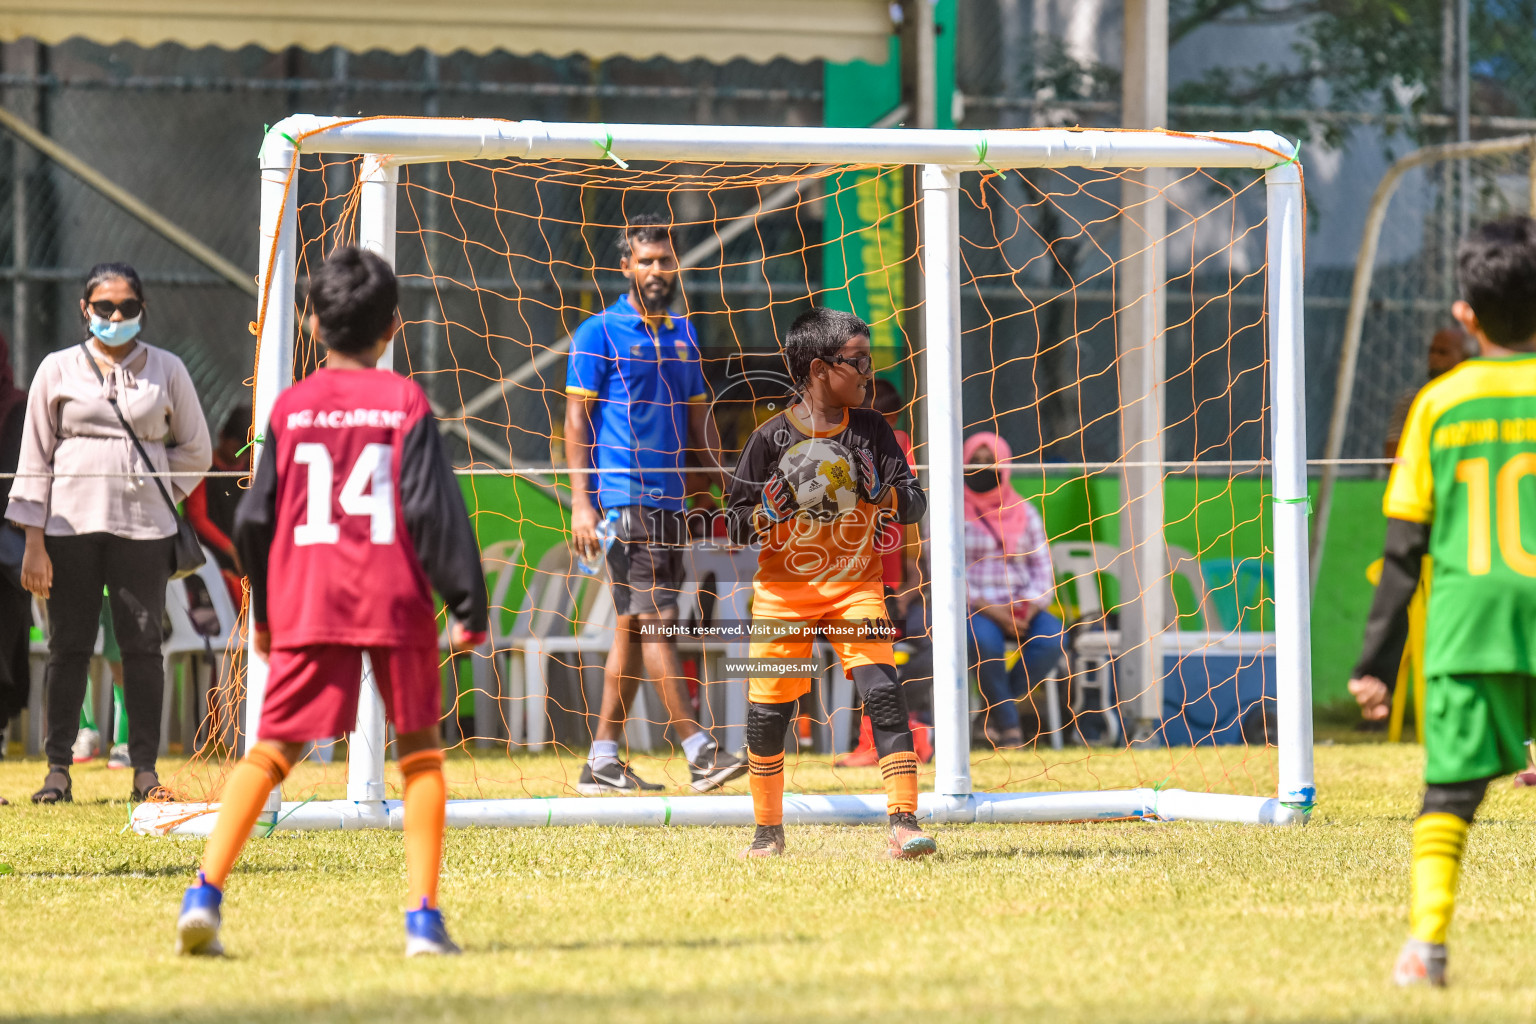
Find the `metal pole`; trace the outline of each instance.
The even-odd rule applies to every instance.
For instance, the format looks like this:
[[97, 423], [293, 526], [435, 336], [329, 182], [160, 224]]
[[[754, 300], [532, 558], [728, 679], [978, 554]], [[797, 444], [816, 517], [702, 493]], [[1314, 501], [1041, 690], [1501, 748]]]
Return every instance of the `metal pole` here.
[[1527, 171], [1528, 177], [1528, 208], [1530, 216], [1536, 217], [1536, 142], [1533, 142], [1527, 155], [1528, 165]]
[[903, 5], [903, 60], [905, 75], [908, 79], [902, 99], [912, 107], [913, 126], [920, 129], [933, 129], [937, 125], [936, 28], [933, 0], [907, 0]]
[[1391, 199], [1406, 172], [1417, 166], [1460, 158], [1499, 155], [1529, 150], [1532, 154], [1533, 191], [1530, 204], [1536, 215], [1536, 134], [1506, 138], [1423, 147], [1400, 158], [1384, 174], [1371, 199], [1357, 258], [1335, 384], [1334, 399], [1324, 451], [1316, 514], [1312, 526], [1310, 560], [1314, 589], [1323, 556], [1337, 470], [1335, 462], [1341, 455], [1350, 412], [1365, 315], [1381, 233]]
[[[260, 318], [253, 407], [256, 443], [252, 455], [252, 472], [264, 456], [264, 441], [273, 405], [281, 391], [292, 383], [295, 324], [293, 310], [296, 264], [297, 181], [290, 183], [290, 172], [295, 166], [293, 144], [276, 132], [267, 134], [259, 159], [261, 179], [260, 192], [259, 295], [267, 297]], [[268, 673], [268, 664], [255, 653], [253, 629], [247, 654], [245, 751], [257, 742]], [[265, 810], [275, 815], [281, 803], [281, 787], [274, 787]]]
[[[1470, 73], [1469, 66], [1469, 0], [1458, 0], [1457, 17], [1457, 99], [1456, 122], [1457, 142], [1469, 142]], [[1464, 157], [1457, 163], [1457, 186], [1458, 238], [1465, 236], [1469, 228], [1470, 211], [1469, 164]]]
[[951, 168], [929, 165], [921, 170], [924, 265], [927, 288], [924, 308], [927, 346], [925, 354], [928, 385], [926, 420], [928, 440], [932, 591], [933, 697], [935, 728], [935, 794], [959, 796], [971, 793], [966, 645], [964, 635], [966, 599], [961, 444], [962, 429], [960, 339], [959, 172]]
[[[932, 0], [907, 0], [903, 3], [900, 40], [902, 105], [909, 110], [910, 127], [920, 130], [933, 129], [937, 124], [936, 25]], [[925, 232], [919, 229], [922, 215], [915, 207], [902, 218], [903, 238], [903, 305], [907, 311], [902, 322], [911, 361], [913, 385], [909, 403], [915, 449], [922, 452], [930, 437], [922, 411], [931, 386], [926, 373], [927, 360], [924, 317], [917, 312], [923, 305], [928, 282], [922, 269]], [[902, 168], [904, 202], [911, 202], [921, 195], [920, 166], [914, 165]]]
[[[432, 286], [427, 295], [422, 314], [420, 355], [420, 366], [425, 373], [421, 381], [431, 398], [440, 389], [437, 385], [438, 372], [443, 366], [443, 334], [446, 329], [447, 318], [441, 302], [437, 279], [442, 274], [439, 226], [441, 218], [439, 195], [443, 187], [442, 164], [432, 163], [425, 168], [426, 189], [418, 194], [422, 220], [422, 242], [426, 258], [426, 271], [430, 276]], [[439, 58], [429, 51], [424, 58], [424, 75], [430, 90], [424, 94], [423, 116], [436, 117], [440, 110], [439, 94], [436, 88], [440, 78]]]
[[[1164, 540], [1164, 498], [1163, 491], [1166, 288], [1164, 171], [1151, 167], [1125, 175], [1121, 190], [1120, 255], [1115, 282], [1120, 311], [1118, 321], [1121, 452], [1125, 465], [1121, 472], [1120, 547], [1130, 554], [1130, 564], [1119, 571], [1121, 652], [1116, 661], [1119, 697], [1133, 706], [1134, 739], [1149, 736], [1162, 716], [1162, 666], [1161, 635], [1165, 629], [1168, 562]], [[1167, 0], [1126, 0], [1123, 114], [1126, 127], [1151, 128], [1165, 123], [1167, 106]]]
[[[385, 795], [384, 772], [387, 731], [383, 703], [375, 682], [371, 662], [365, 668], [359, 695], [357, 724], [348, 741], [348, 798], [355, 802], [382, 801]], [[360, 169], [358, 228], [359, 245], [378, 254], [393, 267], [395, 258], [398, 168], [384, 163], [377, 157], [366, 157]], [[392, 369], [395, 345], [392, 341], [378, 364], [382, 369]]]
[[33, 163], [32, 154], [19, 140], [12, 138], [12, 158], [13, 250], [14, 254], [12, 346], [14, 350], [13, 360], [17, 380], [23, 383], [29, 381], [34, 362], [31, 351], [31, 301], [28, 263], [29, 259], [29, 235], [28, 182]]
[[1292, 161], [1266, 171], [1268, 232], [1267, 241], [1269, 336], [1272, 429], [1278, 758], [1278, 800], [1303, 821], [1315, 800], [1310, 651], [1310, 593], [1306, 546], [1308, 509], [1306, 462], [1303, 265], [1305, 229], [1300, 168]]

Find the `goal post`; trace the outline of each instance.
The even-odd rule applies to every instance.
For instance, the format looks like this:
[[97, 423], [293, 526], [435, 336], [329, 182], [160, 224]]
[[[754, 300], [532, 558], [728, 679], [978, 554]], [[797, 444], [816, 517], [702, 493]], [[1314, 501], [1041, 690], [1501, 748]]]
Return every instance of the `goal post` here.
[[[270, 128], [261, 149], [260, 299], [254, 404], [257, 461], [264, 457], [260, 441], [275, 399], [293, 378], [300, 242], [299, 176], [301, 156], [360, 158], [348, 210], [356, 242], [395, 263], [401, 167], [417, 163], [562, 161], [625, 167], [630, 162], [894, 168], [917, 167], [923, 319], [928, 512], [932, 619], [934, 790], [920, 795], [919, 816], [938, 822], [1017, 822], [1144, 818], [1286, 824], [1305, 822], [1315, 799], [1312, 752], [1302, 294], [1304, 227], [1303, 181], [1292, 144], [1269, 132], [1210, 134], [1100, 130], [979, 131], [599, 124], [393, 117], [347, 119], [297, 114]], [[974, 792], [966, 619], [966, 553], [962, 447], [962, 294], [967, 270], [961, 244], [961, 175], [1039, 169], [1116, 170], [1162, 168], [1260, 172], [1266, 194], [1264, 306], [1268, 372], [1270, 503], [1255, 519], [1272, 524], [1274, 790], [1249, 796], [1147, 785], [1089, 791]], [[749, 795], [450, 799], [449, 825], [666, 824], [750, 825], [753, 816]], [[346, 799], [272, 802], [262, 821], [276, 829], [401, 828], [401, 804], [385, 798], [385, 722], [377, 692], [365, 682], [356, 729], [349, 738]], [[786, 823], [883, 821], [885, 801], [878, 793], [785, 796]], [[207, 834], [216, 804], [189, 801], [139, 805], [133, 827], [145, 834]], [[265, 666], [250, 651], [245, 678], [243, 737], [254, 742], [265, 690]]]

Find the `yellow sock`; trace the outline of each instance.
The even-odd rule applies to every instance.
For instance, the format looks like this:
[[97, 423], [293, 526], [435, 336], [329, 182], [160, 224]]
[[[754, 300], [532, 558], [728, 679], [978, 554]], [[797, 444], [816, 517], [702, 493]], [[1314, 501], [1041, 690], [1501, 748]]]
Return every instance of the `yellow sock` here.
[[220, 808], [213, 832], [206, 845], [200, 871], [206, 883], [222, 889], [229, 873], [248, 839], [271, 790], [283, 781], [291, 767], [280, 754], [259, 744], [251, 749], [230, 774], [220, 798]]
[[749, 751], [748, 756], [750, 777], [749, 786], [753, 800], [755, 824], [760, 825], [781, 825], [783, 818], [784, 765], [784, 753], [760, 757]]
[[1469, 823], [1455, 815], [1446, 813], [1428, 813], [1417, 818], [1413, 827], [1412, 860], [1412, 897], [1410, 917], [1411, 934], [1421, 941], [1444, 944], [1453, 913], [1456, 889]]
[[441, 750], [423, 750], [401, 757], [399, 764], [404, 780], [404, 825], [408, 887], [408, 909], [436, 908], [446, 812], [446, 784], [442, 769], [444, 756]]
[[888, 814], [914, 813], [917, 807], [917, 790], [918, 760], [915, 753], [908, 751], [897, 751], [883, 757], [879, 762], [888, 801]]

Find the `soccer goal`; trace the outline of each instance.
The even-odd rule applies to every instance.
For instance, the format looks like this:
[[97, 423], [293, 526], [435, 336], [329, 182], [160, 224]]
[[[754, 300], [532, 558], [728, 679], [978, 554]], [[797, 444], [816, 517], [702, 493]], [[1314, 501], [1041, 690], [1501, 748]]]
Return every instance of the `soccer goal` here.
[[[673, 311], [695, 325], [727, 461], [752, 429], [790, 396], [778, 345], [789, 322], [811, 302], [851, 309], [871, 323], [876, 374], [897, 386], [896, 425], [910, 433], [930, 515], [897, 567], [898, 612], [911, 626], [899, 659], [909, 705], [931, 716], [932, 753], [918, 815], [936, 822], [1029, 822], [1149, 818], [1281, 824], [1305, 822], [1313, 803], [1302, 290], [1305, 203], [1294, 146], [1269, 132], [1222, 134], [1057, 129], [992, 131], [593, 124], [395, 117], [351, 119], [295, 115], [268, 130], [260, 155], [260, 282], [254, 410], [258, 443], [276, 395], [319, 358], [304, 328], [307, 271], [339, 243], [369, 246], [398, 268], [404, 330], [386, 358], [425, 386], [450, 440], [484, 553], [493, 606], [492, 642], [470, 656], [443, 651], [451, 825], [751, 824], [744, 779], [722, 794], [687, 795], [688, 771], [654, 689], [641, 685], [624, 736], [635, 770], [670, 786], [663, 796], [576, 796], [614, 620], [602, 578], [585, 575], [565, 550], [568, 485], [560, 433], [569, 335], [582, 320], [627, 294], [613, 242], [628, 219], [645, 212], [669, 222], [683, 272]], [[967, 600], [968, 472], [992, 470], [1005, 453], [969, 440], [981, 431], [1009, 439], [1004, 481], [1031, 501], [1049, 545], [1054, 658], [987, 629]], [[720, 668], [744, 643], [709, 639], [711, 624], [750, 618], [752, 558], [725, 546], [701, 514], [679, 620], [693, 630], [678, 643], [697, 718], [729, 748], [742, 744], [746, 685]], [[389, 740], [376, 691], [365, 685], [355, 733], [297, 765], [264, 829], [401, 828], [403, 812], [385, 762]], [[837, 763], [855, 740], [856, 698], [832, 658], [795, 723], [784, 810], [787, 824], [884, 821], [878, 770]], [[266, 679], [261, 661], [233, 657], [197, 712], [207, 716], [188, 766], [167, 780], [177, 800], [138, 806], [133, 827], [146, 834], [207, 834], [225, 770], [254, 735]], [[703, 513], [718, 500], [705, 482], [691, 488]]]

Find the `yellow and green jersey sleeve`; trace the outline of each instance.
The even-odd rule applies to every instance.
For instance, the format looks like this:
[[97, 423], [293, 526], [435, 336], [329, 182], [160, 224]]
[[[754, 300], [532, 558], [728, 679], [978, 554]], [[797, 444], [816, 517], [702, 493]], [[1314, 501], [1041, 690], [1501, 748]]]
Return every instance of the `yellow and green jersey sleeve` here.
[[1536, 673], [1536, 354], [1470, 360], [1424, 387], [1413, 403], [1383, 503], [1386, 516], [1429, 525], [1429, 553], [1434, 563], [1425, 656], [1428, 676], [1462, 673]]

